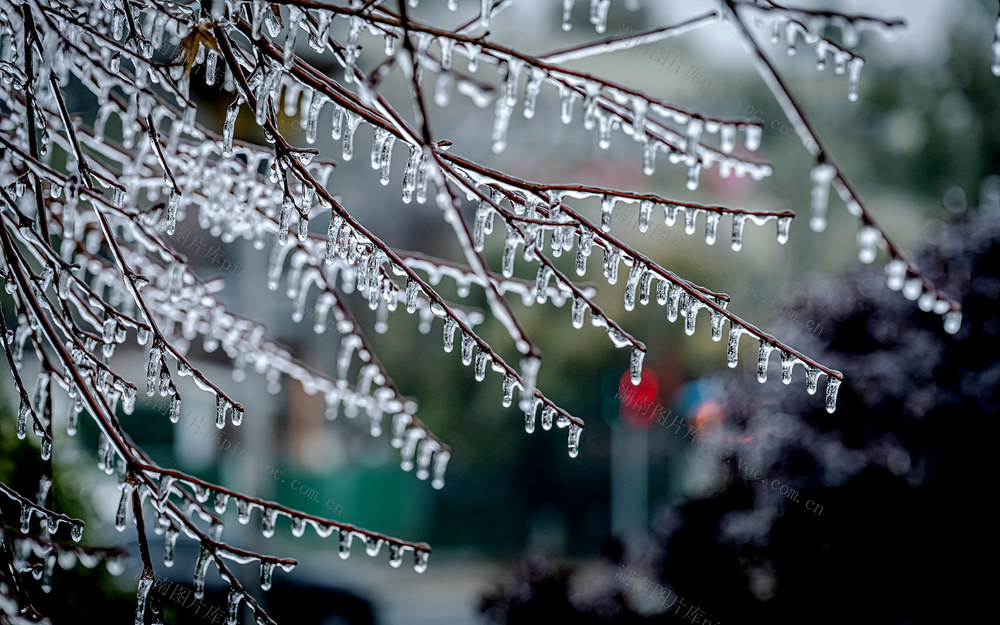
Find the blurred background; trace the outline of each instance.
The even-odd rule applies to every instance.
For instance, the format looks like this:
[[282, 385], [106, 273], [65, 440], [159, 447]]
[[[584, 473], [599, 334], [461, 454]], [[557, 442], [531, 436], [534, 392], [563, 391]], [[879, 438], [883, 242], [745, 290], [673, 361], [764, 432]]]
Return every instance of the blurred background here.
[[[534, 181], [601, 185], [689, 201], [797, 212], [787, 244], [777, 245], [773, 226], [748, 226], [742, 251], [658, 224], [639, 234], [634, 211], [616, 211], [611, 232], [680, 276], [732, 296], [731, 311], [846, 376], [836, 413], [823, 411], [822, 392], [808, 396], [800, 369], [789, 387], [780, 384], [775, 357], [767, 384], [758, 384], [746, 340], [737, 370], [725, 367], [725, 349], [703, 329], [690, 338], [655, 305], [625, 313], [620, 288], [606, 285], [592, 262], [586, 279], [600, 285], [597, 303], [649, 348], [640, 399], [623, 401], [618, 392], [629, 354], [612, 346], [601, 328], [572, 329], [568, 307], [510, 305], [544, 355], [538, 381], [549, 397], [587, 422], [578, 458], [568, 458], [564, 431], [525, 433], [520, 411], [501, 408], [499, 384], [478, 384], [455, 355], [442, 352], [439, 328], [421, 335], [415, 318], [396, 312], [385, 334], [374, 334], [366, 303], [349, 299], [401, 392], [420, 399], [419, 417], [453, 449], [443, 491], [400, 470], [398, 452], [359, 420], [325, 421], [322, 399], [252, 371], [234, 377], [223, 353], [193, 347], [203, 371], [249, 407], [242, 427], [215, 430], [212, 398], [187, 393], [181, 423], [170, 425], [164, 406], [147, 402], [122, 419], [123, 428], [160, 463], [296, 509], [433, 545], [430, 567], [421, 575], [360, 553], [342, 562], [332, 542], [282, 531], [263, 539], [255, 525], [226, 527], [246, 547], [297, 558], [301, 564], [289, 575], [279, 571], [267, 601], [277, 622], [465, 625], [475, 623], [818, 622], [937, 623], [948, 613], [996, 613], [995, 593], [977, 592], [974, 559], [995, 563], [996, 533], [983, 520], [997, 408], [1000, 256], [1000, 166], [1000, 81], [991, 71], [995, 2], [882, 1], [796, 4], [907, 20], [893, 42], [865, 30], [857, 50], [866, 57], [857, 103], [848, 101], [846, 76], [818, 70], [810, 49], [791, 56], [761, 28], [758, 37], [829, 150], [892, 239], [967, 312], [957, 337], [944, 334], [940, 319], [886, 288], [881, 257], [872, 267], [859, 264], [855, 240], [858, 223], [835, 199], [823, 234], [808, 229], [810, 159], [728, 26], [718, 23], [681, 37], [568, 63], [708, 116], [764, 120], [760, 157], [775, 166], [774, 175], [757, 183], [706, 171], [697, 192], [684, 188], [685, 171], [661, 158], [654, 176], [643, 176], [641, 149], [618, 132], [606, 151], [578, 123], [560, 124], [558, 93], [543, 86], [533, 120], [514, 112], [505, 153], [490, 151], [492, 108], [478, 109], [457, 93], [446, 109], [431, 104], [431, 132], [459, 154]], [[293, 324], [289, 299], [261, 287], [268, 256], [241, 241], [224, 244], [200, 230], [190, 214], [174, 238], [199, 275], [222, 277], [233, 310], [261, 322], [300, 358], [331, 371], [336, 354], [335, 336], [313, 334], [309, 318]], [[135, 540], [112, 529], [118, 486], [95, 468], [96, 429], [82, 422], [75, 453], [62, 454], [58, 502], [89, 519], [87, 542], [121, 544], [133, 555], [119, 579], [93, 572], [87, 582], [109, 594], [70, 592], [82, 605], [51, 606], [54, 622], [99, 604], [112, 622], [134, 613]], [[435, 205], [401, 205], [397, 183], [377, 186], [366, 155], [371, 130], [361, 128], [355, 160], [338, 163], [329, 186], [375, 234], [396, 247], [458, 260], [462, 254]], [[586, 2], [575, 2], [572, 31], [561, 30], [561, 2], [519, 2], [493, 19], [492, 39], [536, 55], [596, 39]], [[611, 4], [606, 36], [628, 35], [680, 21], [713, 7], [712, 2]], [[195, 81], [200, 122], [219, 131], [232, 95]], [[34, 455], [17, 464], [12, 428], [6, 428], [0, 479], [30, 482]], [[477, 14], [478, 3], [463, 1], [457, 14], [426, 0], [412, 17], [457, 25]], [[189, 586], [197, 548], [182, 537], [170, 583]], [[495, 321], [478, 329], [507, 358], [515, 353]], [[166, 600], [168, 622], [201, 622], [194, 608]], [[409, 100], [400, 84], [389, 81], [384, 92], [409, 115]], [[497, 269], [503, 236], [488, 237], [484, 258]], [[236, 136], [260, 142], [249, 116], [240, 117]], [[369, 69], [382, 57], [373, 38], [358, 65]], [[303, 47], [309, 61], [339, 78], [341, 69]], [[298, 124], [288, 119], [286, 138], [304, 144]], [[116, 355], [142, 372], [145, 354]], [[519, 258], [516, 275], [532, 280], [535, 272]], [[339, 145], [320, 141], [320, 153], [339, 156]], [[486, 310], [485, 300], [474, 292], [467, 302]], [[495, 84], [495, 69], [487, 65], [479, 74]], [[401, 172], [406, 156], [397, 150], [393, 170]], [[600, 206], [579, 205], [594, 220]], [[223, 587], [213, 570], [208, 586]], [[445, 279], [439, 292], [456, 295]], [[226, 603], [210, 593], [203, 603]]]

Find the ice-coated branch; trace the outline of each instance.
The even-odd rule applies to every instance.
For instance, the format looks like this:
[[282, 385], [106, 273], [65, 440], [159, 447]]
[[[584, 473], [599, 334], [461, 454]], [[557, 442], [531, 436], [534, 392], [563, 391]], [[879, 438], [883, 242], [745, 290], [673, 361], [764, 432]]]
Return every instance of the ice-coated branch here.
[[961, 305], [954, 299], [942, 293], [907, 260], [876, 221], [853, 188], [840, 168], [835, 163], [778, 72], [762, 50], [737, 10], [743, 3], [732, 0], [724, 0], [728, 20], [751, 56], [758, 73], [775, 97], [803, 145], [817, 159], [811, 173], [812, 183], [811, 214], [810, 224], [815, 231], [825, 230], [829, 191], [831, 184], [845, 205], [849, 213], [861, 221], [858, 237], [859, 255], [862, 262], [870, 263], [875, 259], [877, 246], [885, 249], [889, 258], [886, 268], [889, 287], [894, 290], [901, 290], [908, 299], [917, 300], [920, 308], [943, 316], [945, 330], [950, 333], [956, 333], [961, 325]]
[[666, 39], [683, 35], [697, 29], [717, 22], [720, 14], [715, 9], [675, 24], [637, 33], [629, 33], [626, 37], [618, 36], [604, 39], [600, 41], [578, 45], [541, 55], [537, 58], [548, 63], [559, 64], [592, 56], [614, 52], [640, 45], [652, 44]]

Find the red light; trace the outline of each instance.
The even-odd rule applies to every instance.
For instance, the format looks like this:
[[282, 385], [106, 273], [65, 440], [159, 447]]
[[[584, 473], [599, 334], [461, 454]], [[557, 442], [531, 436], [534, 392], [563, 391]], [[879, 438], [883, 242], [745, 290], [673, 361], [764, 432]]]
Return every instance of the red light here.
[[621, 405], [619, 415], [623, 422], [635, 429], [644, 429], [650, 426], [650, 418], [655, 414], [658, 401], [658, 389], [659, 385], [657, 377], [649, 367], [643, 368], [639, 384], [632, 385], [630, 371], [626, 370], [620, 378], [618, 388]]

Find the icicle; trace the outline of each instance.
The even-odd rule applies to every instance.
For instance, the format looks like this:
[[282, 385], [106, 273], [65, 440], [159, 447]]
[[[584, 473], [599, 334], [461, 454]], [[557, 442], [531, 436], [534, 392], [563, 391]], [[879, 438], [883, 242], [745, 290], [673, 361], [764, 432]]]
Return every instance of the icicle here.
[[422, 573], [426, 571], [428, 564], [429, 552], [421, 550], [414, 550], [414, 571], [418, 573]]
[[563, 124], [569, 124], [572, 119], [573, 102], [576, 97], [576, 92], [559, 84], [561, 102], [560, 119]]
[[449, 353], [452, 351], [454, 342], [454, 333], [457, 323], [454, 318], [449, 316], [445, 320], [443, 328], [443, 341], [444, 351]]
[[538, 303], [545, 303], [547, 298], [548, 284], [553, 274], [552, 269], [547, 265], [543, 264], [539, 264], [535, 282], [535, 298]]
[[486, 366], [492, 358], [489, 353], [485, 351], [480, 351], [475, 355], [474, 372], [476, 381], [483, 381], [485, 378]]
[[24, 440], [26, 436], [26, 431], [27, 417], [30, 412], [30, 405], [26, 397], [22, 394], [17, 415], [17, 435], [18, 439]]
[[556, 411], [550, 406], [546, 406], [542, 409], [541, 416], [541, 423], [542, 429], [547, 431], [551, 429]]
[[571, 312], [572, 318], [572, 324], [574, 328], [579, 329], [583, 327], [584, 321], [584, 314], [587, 307], [587, 302], [581, 297], [575, 295], [573, 299]]
[[642, 364], [645, 354], [645, 350], [640, 349], [638, 346], [634, 346], [631, 351], [630, 368], [630, 377], [632, 385], [637, 385], [641, 382]]
[[509, 407], [512, 402], [513, 391], [516, 383], [515, 376], [505, 372], [502, 383], [502, 405], [505, 407]]
[[480, 252], [484, 250], [487, 220], [493, 211], [492, 207], [486, 199], [480, 199], [475, 216], [473, 226], [473, 242], [475, 251]]
[[156, 382], [159, 376], [161, 364], [161, 348], [158, 341], [154, 341], [149, 354], [147, 365], [146, 391], [148, 396], [153, 396], [156, 391]]
[[223, 142], [222, 153], [224, 157], [228, 158], [233, 156], [233, 141], [236, 121], [240, 107], [243, 101], [242, 97], [238, 98], [228, 107], [223, 128]]
[[20, 529], [22, 533], [27, 534], [30, 529], [30, 523], [33, 512], [33, 509], [28, 505], [23, 502], [21, 506], [20, 523]]
[[943, 314], [945, 332], [952, 334], [956, 334], [961, 327], [962, 317], [962, 311], [950, 311]]
[[818, 386], [818, 379], [821, 372], [818, 368], [808, 365], [806, 367], [807, 393], [811, 394], [815, 394]]
[[163, 556], [164, 564], [168, 568], [173, 566], [174, 562], [174, 557], [175, 547], [179, 534], [178, 530], [169, 527], [165, 532]]
[[217, 514], [221, 515], [225, 513], [230, 496], [228, 493], [217, 491], [214, 497], [214, 509]]
[[727, 355], [727, 363], [730, 368], [735, 368], [738, 363], [738, 352], [740, 336], [744, 333], [744, 329], [732, 322], [730, 322], [730, 329], [728, 338]]
[[747, 218], [746, 215], [740, 214], [734, 214], [732, 220], [732, 249], [735, 251], [739, 251], [742, 247], [744, 226]]
[[710, 245], [714, 244], [717, 234], [718, 226], [721, 215], [715, 212], [706, 212], [705, 235], [706, 244]]
[[409, 276], [407, 279], [405, 300], [406, 302], [406, 311], [411, 314], [417, 309], [417, 297], [420, 291], [420, 287], [416, 280]]
[[292, 213], [295, 207], [291, 196], [286, 194], [283, 198], [279, 220], [278, 241], [279, 245], [283, 246], [287, 244], [289, 227]]
[[273, 571], [275, 566], [274, 562], [261, 561], [260, 566], [260, 576], [259, 581], [261, 590], [269, 590], [271, 586], [273, 577]]
[[467, 366], [472, 363], [473, 354], [473, 350], [475, 346], [475, 340], [471, 335], [463, 331], [461, 339], [461, 358], [462, 364]]
[[507, 235], [505, 239], [504, 248], [502, 253], [501, 272], [503, 276], [509, 278], [513, 276], [514, 263], [517, 245], [521, 242], [521, 237], [508, 224], [507, 231]]
[[579, 237], [576, 259], [576, 270], [578, 275], [585, 275], [586, 271], [587, 259], [592, 251], [594, 237], [594, 233], [588, 229], [583, 229]]
[[226, 415], [227, 411], [230, 406], [230, 402], [220, 393], [217, 394], [216, 411], [216, 427], [222, 430], [225, 426]]
[[432, 473], [432, 487], [439, 490], [444, 487], [444, 476], [450, 456], [449, 451], [439, 450], [434, 458]]
[[151, 577], [142, 576], [138, 582], [137, 589], [137, 597], [136, 606], [135, 625], [145, 625], [146, 621], [145, 617], [146, 605], [149, 592], [155, 580]]
[[639, 286], [639, 300], [642, 305], [646, 305], [649, 303], [650, 291], [650, 287], [653, 276], [652, 272], [649, 270], [644, 270], [640, 279]]
[[758, 355], [757, 366], [757, 380], [762, 383], [766, 381], [767, 377], [768, 356], [775, 347], [761, 338]]
[[679, 310], [680, 299], [683, 291], [679, 285], [671, 284], [668, 296], [667, 307], [667, 315], [670, 322], [676, 321]]
[[697, 314], [703, 306], [703, 304], [695, 298], [689, 295], [686, 299], [684, 312], [685, 320], [685, 333], [690, 336], [694, 334], [695, 330]]
[[886, 265], [885, 270], [887, 277], [887, 285], [889, 289], [896, 291], [901, 290], [904, 284], [905, 278], [907, 274], [907, 266], [904, 261], [897, 259], [893, 259]]
[[266, 509], [261, 517], [262, 529], [261, 527], [262, 534], [265, 538], [269, 538], [273, 536], [275, 531], [275, 526], [278, 510], [273, 508], [271, 509]]
[[402, 564], [403, 550], [402, 545], [395, 543], [389, 543], [390, 553], [390, 558], [389, 563], [393, 568], [397, 568]]
[[318, 121], [320, 113], [327, 100], [325, 96], [319, 93], [315, 93], [310, 102], [307, 115], [305, 119], [306, 125], [306, 141], [310, 144], [315, 144], [317, 139]]
[[[231, 587], [227, 598], [226, 625], [235, 625], [239, 622], [240, 606], [244, 596], [243, 592], [233, 587]], [[327, 12], [323, 12], [324, 16]]]
[[347, 161], [351, 160], [353, 153], [353, 143], [354, 135], [363, 118], [350, 111], [343, 109], [347, 119], [347, 126], [343, 131], [342, 156], [343, 160]]
[[351, 552], [352, 536], [353, 536], [351, 531], [345, 528], [341, 528], [339, 531], [339, 547], [338, 552], [341, 559], [348, 559]]
[[194, 597], [199, 600], [204, 597], [205, 583], [205, 579], [208, 567], [211, 562], [211, 553], [203, 544], [200, 549], [199, 557], [196, 563], [194, 577]]
[[780, 354], [782, 373], [782, 382], [787, 385], [792, 381], [793, 368], [798, 359], [790, 352], [781, 349]]
[[635, 308], [636, 293], [639, 281], [645, 271], [645, 269], [636, 261], [631, 268], [628, 275], [624, 292], [624, 307], [626, 311], [631, 311]]
[[605, 249], [604, 266], [603, 268], [605, 276], [609, 283], [613, 285], [617, 282], [617, 278], [620, 259], [619, 251], [616, 247], [611, 249]]
[[849, 83], [848, 90], [848, 97], [849, 101], [857, 101], [858, 97], [858, 86], [861, 70], [865, 60], [857, 56], [848, 61], [848, 79]]
[[679, 206], [672, 204], [666, 203], [668, 204], [664, 204], [664, 218], [666, 226], [673, 226], [676, 220], [676, 216]]
[[826, 227], [826, 215], [829, 197], [829, 189], [830, 183], [835, 175], [836, 171], [831, 165], [822, 162], [813, 168], [811, 174], [812, 185], [811, 196], [811, 207], [812, 215], [810, 221], [811, 228], [816, 232], [822, 232]]
[[744, 129], [745, 134], [744, 145], [747, 150], [752, 152], [757, 150], [760, 145], [762, 133], [762, 126], [753, 124], [745, 126]]
[[402, 185], [402, 201], [405, 203], [410, 203], [416, 184], [417, 171], [421, 163], [422, 156], [422, 152], [418, 147], [410, 145], [410, 153], [404, 171]]
[[610, 146], [610, 134], [615, 122], [614, 118], [609, 114], [599, 113], [598, 146], [602, 149], [608, 149]]
[[724, 315], [713, 308], [710, 308], [711, 322], [711, 332], [712, 340], [717, 342], [721, 340], [722, 336], [722, 328], [726, 318]]
[[563, 0], [562, 27], [562, 31], [570, 31], [572, 26], [572, 11], [574, 3], [574, 0]]
[[859, 247], [859, 259], [862, 263], [869, 264], [875, 260], [876, 256], [876, 246], [880, 239], [879, 232], [876, 228], [866, 225], [861, 227], [857, 234], [857, 243]]
[[787, 243], [789, 236], [789, 232], [792, 218], [789, 216], [781, 216], [777, 218], [777, 240], [779, 244], [783, 244]]
[[577, 457], [579, 452], [579, 442], [583, 427], [573, 423], [569, 425], [568, 436], [568, 455], [572, 458]]
[[132, 490], [134, 486], [125, 482], [123, 485], [120, 499], [115, 519], [115, 528], [120, 532], [125, 530], [126, 518], [126, 514]]
[[610, 232], [611, 230], [612, 212], [617, 201], [617, 197], [610, 195], [604, 195], [602, 199], [602, 211], [601, 228], [603, 232]]
[[828, 413], [832, 413], [835, 411], [838, 392], [841, 384], [841, 380], [835, 377], [828, 375], [826, 391], [826, 409]]
[[641, 233], [645, 233], [649, 229], [651, 215], [653, 206], [653, 202], [646, 200], [640, 201], [638, 223], [638, 228]]

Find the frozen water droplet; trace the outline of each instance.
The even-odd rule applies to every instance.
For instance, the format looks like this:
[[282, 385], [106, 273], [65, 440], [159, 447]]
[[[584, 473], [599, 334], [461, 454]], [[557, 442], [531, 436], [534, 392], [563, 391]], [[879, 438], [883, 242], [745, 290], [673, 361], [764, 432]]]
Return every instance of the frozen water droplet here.
[[757, 380], [762, 383], [766, 381], [767, 377], [767, 372], [768, 358], [774, 346], [764, 340], [761, 340], [758, 354], [757, 369]]
[[961, 327], [962, 319], [962, 311], [951, 311], [945, 313], [943, 317], [944, 321], [944, 328], [947, 333], [952, 334], [956, 334]]
[[782, 372], [782, 381], [784, 384], [788, 384], [792, 381], [793, 367], [799, 359], [790, 352], [784, 350], [780, 350], [780, 356]]
[[390, 551], [390, 557], [389, 564], [394, 568], [398, 568], [402, 564], [403, 550], [402, 545], [395, 543], [389, 543]]
[[432, 487], [439, 490], [444, 487], [444, 476], [448, 462], [450, 458], [450, 452], [442, 450], [435, 455], [434, 459], [433, 468]]
[[273, 562], [261, 561], [260, 566], [260, 588], [265, 591], [270, 589], [272, 582], [275, 563]]
[[757, 150], [760, 145], [762, 133], [762, 127], [759, 125], [748, 125], [744, 127], [745, 136], [744, 143], [746, 149], [752, 152]]
[[166, 567], [172, 567], [174, 563], [174, 556], [175, 548], [179, 533], [176, 529], [168, 528], [165, 532], [164, 541], [163, 560]]
[[630, 367], [630, 377], [632, 385], [637, 385], [641, 382], [642, 367], [642, 363], [646, 352], [638, 347], [633, 347], [631, 352]]
[[572, 318], [572, 324], [574, 328], [579, 329], [583, 327], [584, 321], [584, 313], [588, 306], [586, 302], [582, 297], [574, 296], [572, 303], [572, 308], [571, 312]]
[[902, 290], [907, 272], [907, 267], [904, 261], [897, 259], [893, 259], [886, 265], [885, 269], [887, 276], [887, 285], [889, 289], [896, 291]]
[[217, 514], [221, 515], [225, 513], [230, 496], [229, 494], [220, 491], [216, 491], [214, 497], [214, 509]]
[[562, 0], [562, 30], [567, 32], [571, 30], [572, 26], [572, 11], [574, 3], [574, 0]]
[[617, 248], [612, 247], [611, 249], [605, 249], [604, 264], [604, 274], [609, 283], [613, 285], [617, 282], [617, 278], [620, 259], [620, 255]]
[[876, 228], [869, 226], [862, 226], [857, 233], [857, 242], [859, 249], [859, 259], [862, 263], [869, 264], [875, 260], [876, 256], [876, 246], [880, 239], [879, 232]]
[[711, 245], [715, 242], [719, 223], [721, 215], [715, 212], [706, 212], [705, 235], [706, 244]]
[[276, 519], [278, 511], [272, 508], [270, 509], [266, 509], [261, 516], [262, 530], [262, 534], [265, 538], [269, 538], [274, 535]]
[[782, 216], [777, 218], [777, 240], [779, 244], [784, 244], [788, 241], [791, 222], [792, 218], [789, 216]]
[[208, 567], [212, 560], [210, 551], [202, 544], [198, 559], [196, 563], [194, 577], [194, 594], [195, 598], [200, 600], [204, 597], [205, 581]]
[[746, 216], [742, 214], [734, 214], [732, 220], [732, 249], [735, 251], [739, 251], [742, 247], [744, 226], [746, 221]]
[[236, 588], [230, 588], [229, 594], [227, 598], [226, 625], [236, 625], [239, 620], [240, 606], [244, 596], [243, 592], [242, 592]]
[[414, 555], [414, 571], [418, 573], [422, 573], [426, 571], [428, 564], [429, 552], [421, 550], [415, 550]]
[[383, 541], [379, 538], [372, 536], [364, 536], [366, 554], [370, 557], [376, 557], [380, 551]]
[[806, 369], [807, 392], [810, 394], [815, 394], [818, 386], [818, 380], [821, 370], [813, 366], [809, 365]]
[[826, 409], [828, 413], [832, 413], [835, 411], [838, 392], [841, 384], [841, 380], [832, 376], [828, 376], [826, 392]]
[[128, 483], [123, 484], [121, 495], [115, 519], [115, 528], [120, 532], [125, 530], [126, 520], [126, 514], [133, 486]]
[[216, 427], [222, 430], [225, 426], [227, 410], [230, 406], [230, 403], [221, 393], [217, 394], [216, 411]]
[[811, 174], [812, 185], [811, 194], [811, 211], [810, 226], [816, 232], [822, 232], [826, 226], [826, 216], [829, 198], [829, 191], [830, 183], [837, 172], [830, 164], [820, 163], [813, 168]]
[[574, 423], [570, 425], [568, 432], [568, 453], [571, 458], [577, 457], [579, 452], [579, 441], [582, 431], [582, 427]]
[[512, 403], [512, 397], [516, 381], [513, 375], [505, 373], [503, 377], [502, 386], [502, 405], [505, 407], [509, 407]]
[[853, 57], [848, 63], [848, 78], [849, 82], [848, 91], [848, 99], [851, 101], [857, 101], [858, 97], [858, 86], [861, 70], [865, 61], [860, 57]]
[[23, 440], [26, 438], [26, 433], [27, 417], [31, 411], [29, 402], [26, 396], [22, 395], [20, 401], [19, 408], [17, 414], [17, 421], [16, 430], [17, 438]]
[[445, 320], [443, 328], [443, 343], [444, 351], [449, 353], [452, 351], [454, 342], [454, 333], [457, 326], [457, 323], [454, 318], [449, 316]]
[[343, 528], [339, 529], [339, 543], [338, 554], [341, 559], [345, 559], [349, 558], [350, 554], [352, 539], [352, 534], [350, 530]]

